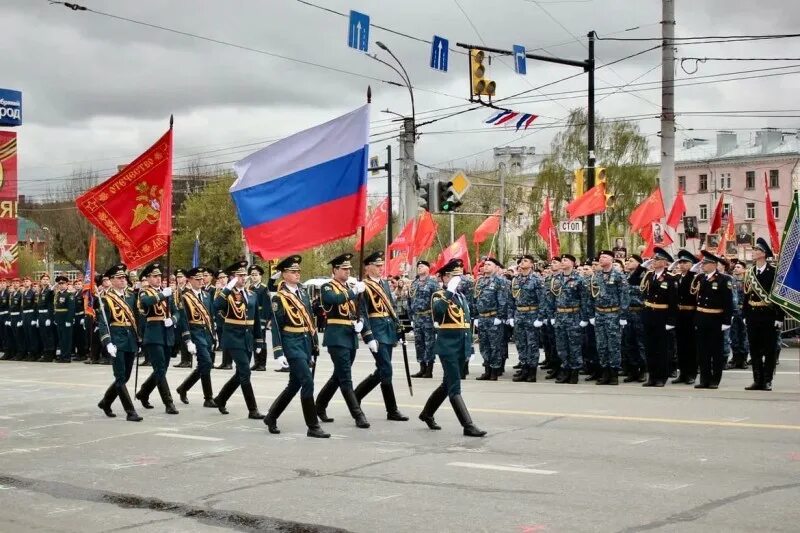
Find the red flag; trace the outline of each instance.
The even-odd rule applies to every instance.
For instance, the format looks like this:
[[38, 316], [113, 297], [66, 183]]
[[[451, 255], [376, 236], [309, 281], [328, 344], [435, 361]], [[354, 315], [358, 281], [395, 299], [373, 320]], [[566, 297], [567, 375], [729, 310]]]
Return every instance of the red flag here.
[[[367, 218], [364, 228], [364, 242], [365, 244], [380, 233], [386, 226], [388, 221], [388, 208], [389, 198], [387, 197], [382, 201], [380, 202]], [[355, 246], [355, 251], [360, 251], [361, 247], [361, 240], [357, 238]]]
[[483, 242], [491, 235], [495, 233], [499, 230], [500, 222], [500, 209], [482, 222], [475, 231], [473, 237], [473, 243], [478, 244]]
[[388, 248], [389, 251], [396, 251], [402, 250], [409, 251], [413, 244], [414, 240], [415, 220], [411, 219], [406, 225], [389, 245]]
[[767, 179], [767, 175], [766, 171], [764, 176], [765, 190], [766, 216], [770, 240], [770, 245], [774, 254], [779, 254], [780, 243], [774, 213], [772, 206]]
[[722, 225], [722, 217], [724, 201], [724, 193], [722, 193], [719, 200], [717, 205], [712, 219], [710, 225], [709, 234], [712, 234], [718, 232]]
[[424, 211], [419, 218], [414, 237], [412, 255], [413, 258], [418, 258], [423, 253], [431, 247], [437, 234], [438, 227], [430, 212]]
[[684, 193], [683, 189], [679, 189], [677, 195], [667, 219], [666, 225], [674, 230], [676, 230], [686, 210], [686, 206], [684, 200]]
[[406, 249], [397, 253], [395, 257], [391, 257], [387, 260], [386, 264], [385, 273], [386, 276], [397, 276], [401, 275], [402, 271], [402, 264], [408, 262], [408, 253]]
[[462, 234], [458, 239], [440, 253], [436, 261], [431, 268], [431, 272], [434, 273], [452, 259], [457, 258], [462, 259], [464, 263], [464, 271], [471, 271], [471, 265], [469, 256], [469, 252], [465, 235]]
[[664, 217], [665, 211], [661, 189], [657, 188], [646, 200], [633, 210], [629, 217], [629, 221], [631, 225], [631, 230], [636, 231], [649, 224]]
[[94, 305], [94, 297], [96, 290], [95, 278], [94, 274], [95, 270], [96, 246], [96, 234], [94, 230], [89, 242], [88, 251], [88, 257], [85, 265], [84, 278], [84, 287], [82, 297], [84, 310], [85, 314], [90, 316], [95, 317]]
[[668, 232], [664, 231], [662, 224], [658, 222], [654, 222], [641, 228], [639, 234], [647, 244], [646, 248], [642, 254], [642, 256], [647, 257], [651, 256], [655, 246], [664, 247], [669, 246], [674, 243]]
[[593, 215], [605, 211], [606, 207], [605, 182], [601, 182], [593, 187], [588, 191], [578, 198], [569, 203], [566, 208], [569, 219], [573, 219], [585, 216]]
[[722, 233], [717, 250], [717, 254], [721, 256], [725, 254], [728, 241], [735, 239], [735, 234], [733, 218], [733, 213], [732, 211], [728, 214], [728, 218], [726, 228]]
[[559, 255], [560, 253], [560, 245], [557, 232], [552, 220], [552, 214], [550, 208], [549, 196], [547, 196], [544, 206], [544, 211], [539, 223], [537, 231], [538, 235], [547, 243], [549, 258], [550, 259]]
[[76, 199], [77, 207], [85, 217], [119, 248], [123, 260], [130, 269], [137, 268], [165, 254], [168, 248], [172, 231], [172, 128], [153, 145], [153, 146], [111, 178], [91, 189]]

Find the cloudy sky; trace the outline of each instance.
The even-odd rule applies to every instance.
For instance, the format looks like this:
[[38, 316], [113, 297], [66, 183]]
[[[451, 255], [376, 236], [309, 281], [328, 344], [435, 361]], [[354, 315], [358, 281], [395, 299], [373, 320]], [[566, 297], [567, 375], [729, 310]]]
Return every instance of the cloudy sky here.
[[[166, 130], [170, 113], [175, 115], [175, 168], [178, 173], [192, 161], [202, 165], [228, 164], [274, 139], [332, 118], [363, 103], [367, 84], [373, 85], [372, 148], [380, 154], [399, 128], [383, 110], [410, 114], [410, 101], [406, 90], [384, 82], [398, 79], [388, 67], [346, 47], [347, 18], [292, 0], [76, 0], [94, 10], [242, 46], [235, 48], [90, 12], [74, 12], [47, 0], [0, 0], [5, 45], [0, 55], [0, 86], [23, 90], [24, 124], [19, 130], [21, 192], [39, 197], [77, 171], [91, 169], [106, 177], [116, 165], [130, 161]], [[434, 33], [456, 41], [508, 48], [523, 43], [529, 51], [578, 59], [586, 58], [585, 34], [593, 28], [601, 37], [656, 37], [660, 35], [661, 2], [656, 0], [313, 0], [315, 4], [343, 13], [353, 9], [370, 14], [372, 24], [429, 41]], [[523, 135], [481, 124], [490, 114], [486, 109], [450, 117], [420, 128], [416, 160], [431, 166], [467, 166], [490, 162], [492, 146], [534, 145], [540, 154], [548, 151], [549, 142], [570, 107], [585, 106], [585, 75], [535, 91], [507, 103], [515, 110], [541, 115], [533, 128]], [[692, 76], [677, 66], [678, 84], [704, 82], [677, 88], [677, 112], [782, 111], [774, 114], [797, 115], [798, 74], [723, 82], [728, 77], [800, 73], [799, 68], [712, 77], [718, 74], [799, 64], [800, 62], [703, 62]], [[406, 66], [415, 88], [418, 123], [465, 108], [469, 88], [466, 56], [451, 52], [451, 72], [441, 74], [428, 68], [430, 44], [372, 27], [369, 51], [392, 60], [374, 44], [384, 41]], [[800, 5], [780, 0], [677, 2], [677, 36], [795, 32], [800, 21]], [[658, 144], [660, 93], [657, 84], [637, 85], [660, 80], [660, 50], [651, 51], [597, 71], [598, 112], [607, 117], [635, 117], [653, 147]], [[800, 57], [800, 39], [679, 46], [677, 57]], [[679, 115], [678, 143], [687, 137], [713, 137], [715, 129], [798, 128], [797, 118]], [[494, 61], [488, 74], [498, 85], [498, 98], [534, 88], [576, 73], [576, 68], [528, 61], [528, 75], [519, 77], [508, 60]], [[645, 49], [658, 43], [599, 41], [596, 50], [601, 65]], [[632, 84], [604, 99], [601, 88]], [[694, 61], [683, 62], [687, 72], [695, 69]]]

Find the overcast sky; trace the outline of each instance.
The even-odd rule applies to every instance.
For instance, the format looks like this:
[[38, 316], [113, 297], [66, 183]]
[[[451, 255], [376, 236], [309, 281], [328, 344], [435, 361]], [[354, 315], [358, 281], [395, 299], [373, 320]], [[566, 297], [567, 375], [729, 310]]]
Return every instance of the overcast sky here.
[[[20, 192], [37, 196], [78, 170], [92, 169], [108, 176], [116, 165], [130, 161], [165, 131], [170, 113], [175, 115], [175, 166], [178, 173], [191, 159], [203, 164], [231, 162], [277, 138], [330, 119], [363, 103], [367, 84], [373, 85], [372, 149], [381, 154], [397, 126], [381, 109], [410, 114], [408, 91], [377, 80], [397, 80], [391, 69], [347, 47], [347, 19], [293, 0], [76, 0], [97, 11], [147, 22], [357, 74], [353, 75], [146, 27], [89, 12], [74, 12], [45, 0], [1, 0], [4, 49], [0, 57], [0, 86], [23, 91], [24, 125], [19, 129]], [[542, 53], [577, 59], [586, 58], [585, 35], [592, 28], [602, 37], [659, 37], [662, 2], [655, 0], [495, 0], [456, 0], [350, 1], [313, 0], [317, 4], [345, 13], [353, 9], [369, 14], [372, 23], [427, 40], [435, 34], [457, 41], [510, 49], [515, 42]], [[527, 145], [544, 154], [556, 129], [545, 125], [562, 120], [571, 107], [585, 106], [585, 96], [571, 99], [540, 95], [586, 88], [585, 75], [530, 93], [508, 107], [541, 116], [525, 135], [482, 125], [490, 110], [474, 111], [421, 127], [416, 159], [431, 166], [466, 166], [490, 162], [493, 146]], [[676, 2], [677, 36], [795, 32], [800, 25], [800, 4], [779, 0], [761, 1], [696, 0]], [[428, 68], [430, 45], [372, 27], [369, 50], [392, 62], [374, 43], [383, 40], [405, 64], [414, 85], [418, 123], [445, 114], [444, 107], [464, 105], [469, 92], [466, 56], [451, 52], [449, 73], [439, 73]], [[676, 111], [795, 110], [800, 77], [796, 74], [751, 80], [680, 87], [676, 89]], [[599, 101], [596, 111], [606, 117], [653, 116], [637, 122], [653, 148], [658, 145], [660, 92], [635, 86]], [[800, 57], [800, 39], [680, 46], [677, 57]], [[574, 67], [528, 62], [528, 76], [514, 74], [512, 63], [494, 61], [487, 75], [498, 83], [498, 99], [576, 73]], [[796, 118], [679, 117], [678, 143], [688, 136], [711, 137], [721, 128], [799, 127]], [[597, 71], [597, 87], [661, 80], [659, 49]], [[597, 50], [600, 65], [639, 51], [658, 43], [598, 41]], [[733, 71], [791, 65], [799, 62], [709, 62], [701, 64], [694, 77]], [[691, 78], [678, 67], [677, 78]]]

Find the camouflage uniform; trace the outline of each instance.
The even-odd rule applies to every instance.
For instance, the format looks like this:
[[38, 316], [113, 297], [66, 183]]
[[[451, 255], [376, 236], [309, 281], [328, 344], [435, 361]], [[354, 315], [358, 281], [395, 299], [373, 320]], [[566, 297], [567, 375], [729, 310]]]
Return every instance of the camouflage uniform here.
[[732, 358], [731, 363], [735, 368], [747, 368], [748, 344], [747, 332], [742, 317], [742, 310], [745, 297], [743, 279], [733, 277], [733, 287], [734, 307], [733, 318], [730, 331], [730, 338], [732, 353]]
[[610, 371], [614, 377], [621, 367], [621, 343], [622, 327], [620, 323], [628, 309], [630, 302], [630, 296], [627, 280], [623, 273], [611, 269], [607, 272], [603, 271], [594, 273], [589, 281], [590, 299], [594, 313], [596, 342], [600, 366], [606, 371]]
[[[570, 275], [559, 273], [552, 278], [550, 289], [553, 295], [551, 310], [555, 310], [555, 334], [557, 350], [562, 363], [562, 369], [568, 372], [572, 381], [576, 382], [579, 369], [582, 365], [582, 347], [584, 328], [580, 323], [588, 321], [588, 310], [587, 293], [584, 279], [574, 270]], [[558, 381], [565, 382], [566, 378]]]
[[474, 318], [479, 330], [479, 346], [486, 370], [499, 370], [502, 364], [502, 344], [504, 340], [504, 323], [507, 318], [508, 306], [508, 288], [505, 280], [497, 275], [479, 277], [474, 290], [474, 303], [478, 318]]
[[417, 361], [422, 365], [433, 365], [435, 358], [433, 349], [435, 338], [435, 334], [431, 312], [431, 296], [439, 289], [438, 284], [433, 277], [427, 276], [424, 280], [418, 277], [411, 284], [409, 291], [410, 300], [409, 305], [413, 321], [415, 344]]
[[514, 321], [514, 336], [520, 363], [526, 369], [537, 369], [539, 358], [539, 346], [538, 329], [534, 326], [534, 322], [541, 321], [540, 315], [544, 310], [545, 290], [543, 282], [539, 276], [532, 272], [526, 275], [521, 273], [514, 277], [511, 284], [510, 316]]

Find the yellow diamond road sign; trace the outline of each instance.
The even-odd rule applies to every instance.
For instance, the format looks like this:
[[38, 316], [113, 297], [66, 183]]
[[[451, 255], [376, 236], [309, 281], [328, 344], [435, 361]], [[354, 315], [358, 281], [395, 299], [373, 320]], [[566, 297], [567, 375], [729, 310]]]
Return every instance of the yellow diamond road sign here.
[[452, 188], [459, 201], [470, 187], [471, 183], [464, 173], [459, 171], [451, 178]]

